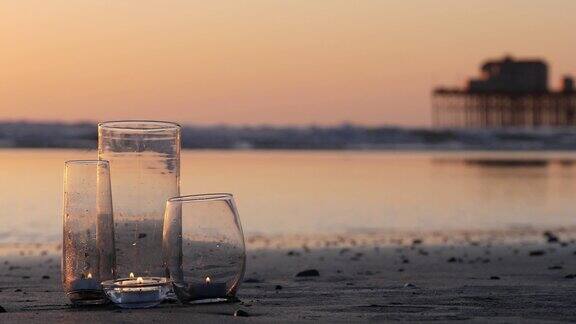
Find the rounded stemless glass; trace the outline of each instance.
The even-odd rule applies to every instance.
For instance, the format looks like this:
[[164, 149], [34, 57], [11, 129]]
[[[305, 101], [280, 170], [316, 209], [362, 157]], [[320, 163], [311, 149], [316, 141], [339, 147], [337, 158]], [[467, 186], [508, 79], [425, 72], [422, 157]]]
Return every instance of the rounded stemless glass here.
[[64, 290], [72, 302], [79, 305], [98, 304], [106, 303], [106, 299], [101, 285], [101, 281], [113, 278], [115, 274], [114, 227], [113, 220], [109, 162], [100, 160], [77, 160], [65, 162], [63, 214], [62, 279]]
[[164, 224], [163, 241], [163, 254], [168, 278], [172, 280], [175, 293], [182, 302], [231, 300], [235, 296], [244, 275], [246, 259], [244, 238], [236, 206], [232, 194], [208, 194], [184, 196], [172, 198], [167, 201]]

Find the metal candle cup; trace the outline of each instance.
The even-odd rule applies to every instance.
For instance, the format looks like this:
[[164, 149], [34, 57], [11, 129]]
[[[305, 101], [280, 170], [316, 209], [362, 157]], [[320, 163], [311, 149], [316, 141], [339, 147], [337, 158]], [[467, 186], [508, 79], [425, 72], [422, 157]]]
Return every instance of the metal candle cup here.
[[97, 280], [93, 279], [91, 273], [87, 273], [89, 274], [84, 278], [73, 280], [71, 282], [72, 291], [76, 292], [86, 290], [101, 290], [101, 285]]
[[191, 294], [193, 297], [193, 299], [201, 300], [204, 299], [209, 299], [226, 298], [227, 292], [226, 283], [213, 283], [210, 277], [206, 277], [205, 283], [192, 284], [190, 288]]

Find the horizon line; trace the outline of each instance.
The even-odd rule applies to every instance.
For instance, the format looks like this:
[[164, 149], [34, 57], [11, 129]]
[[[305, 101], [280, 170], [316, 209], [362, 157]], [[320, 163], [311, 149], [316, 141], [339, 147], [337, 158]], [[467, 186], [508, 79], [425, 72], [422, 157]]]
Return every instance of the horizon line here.
[[98, 123], [130, 120], [147, 121], [157, 121], [174, 122], [184, 127], [232, 127], [247, 128], [251, 127], [296, 128], [330, 128], [347, 127], [370, 128], [381, 128], [385, 127], [392, 128], [433, 128], [432, 124], [426, 125], [409, 125], [389, 123], [375, 124], [371, 124], [346, 121], [342, 121], [338, 123], [303, 123], [299, 124], [293, 123], [286, 124], [266, 123], [228, 123], [224, 122], [214, 123], [196, 123], [182, 122], [170, 120], [152, 119], [145, 119], [139, 118], [137, 119], [116, 119], [96, 121], [94, 120], [84, 120], [70, 121], [50, 119], [44, 119], [40, 120], [34, 119], [0, 119], [1, 124], [11, 123], [15, 124], [19, 123], [24, 124], [52, 124], [73, 125], [92, 124], [97, 126]]

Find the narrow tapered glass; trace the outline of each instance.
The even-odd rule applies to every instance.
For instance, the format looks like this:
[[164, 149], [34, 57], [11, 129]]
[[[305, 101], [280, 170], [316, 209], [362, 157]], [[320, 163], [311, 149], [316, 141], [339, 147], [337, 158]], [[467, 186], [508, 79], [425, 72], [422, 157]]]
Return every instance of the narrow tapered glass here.
[[106, 299], [101, 285], [101, 281], [113, 278], [115, 274], [114, 234], [109, 162], [105, 161], [91, 160], [77, 160], [65, 162], [63, 213], [62, 280], [65, 293], [74, 304], [98, 304], [105, 303]]
[[232, 194], [204, 194], [178, 197], [167, 200], [163, 236], [163, 255], [168, 278], [172, 280], [175, 293], [182, 302], [227, 300], [234, 297], [244, 276], [246, 259], [244, 238], [238, 213]]

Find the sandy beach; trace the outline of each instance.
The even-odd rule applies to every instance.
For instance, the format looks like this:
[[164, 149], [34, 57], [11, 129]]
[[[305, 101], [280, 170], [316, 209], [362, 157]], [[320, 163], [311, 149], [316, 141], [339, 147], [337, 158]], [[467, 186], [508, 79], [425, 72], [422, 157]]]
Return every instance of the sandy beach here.
[[[343, 322], [356, 321], [449, 321], [544, 322], [576, 320], [574, 300], [576, 296], [576, 230], [555, 228], [548, 230], [521, 229], [492, 232], [373, 233], [315, 236], [253, 236], [248, 238], [248, 265], [245, 278], [238, 295], [240, 301], [236, 303], [187, 306], [176, 303], [166, 303], [157, 308], [140, 310], [123, 310], [110, 305], [101, 307], [72, 308], [60, 287], [59, 245], [4, 244], [0, 248], [0, 304], [5, 311], [0, 316], [1, 323], [68, 322], [136, 323], [141, 322], [221, 322], [225, 320], [240, 320], [261, 322], [282, 321], [292, 322], [307, 321]], [[233, 317], [237, 310], [245, 311], [248, 317]], [[312, 276], [296, 276], [305, 270]]]

